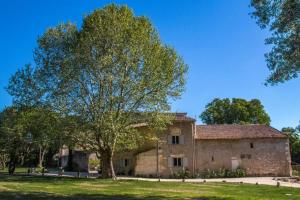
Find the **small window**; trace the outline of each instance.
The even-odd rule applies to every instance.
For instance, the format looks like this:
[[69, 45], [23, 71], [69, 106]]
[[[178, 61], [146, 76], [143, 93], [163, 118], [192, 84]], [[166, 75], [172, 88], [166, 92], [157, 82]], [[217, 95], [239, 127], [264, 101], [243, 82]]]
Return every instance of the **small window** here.
[[179, 144], [179, 138], [181, 137], [177, 136], [172, 136], [172, 144]]
[[245, 158], [250, 159], [252, 158], [251, 154], [241, 154], [240, 158], [241, 156], [241, 159], [247, 159]]
[[173, 158], [173, 166], [176, 167], [181, 167], [182, 165], [182, 158]]
[[252, 148], [254, 148], [254, 144], [252, 143], [250, 143], [250, 148], [254, 149]]
[[214, 162], [214, 156], [212, 156], [211, 159], [212, 162]]
[[129, 160], [128, 159], [124, 159], [124, 167], [127, 167], [129, 164]]

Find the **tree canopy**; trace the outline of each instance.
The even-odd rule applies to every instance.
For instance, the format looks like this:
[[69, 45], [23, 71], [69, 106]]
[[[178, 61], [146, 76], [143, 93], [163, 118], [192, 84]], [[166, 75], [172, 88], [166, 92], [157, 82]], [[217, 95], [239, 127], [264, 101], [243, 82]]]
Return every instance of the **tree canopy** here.
[[[68, 132], [66, 126], [61, 125], [63, 121], [59, 114], [53, 112], [47, 108], [39, 107], [11, 106], [4, 109], [0, 114], [0, 153], [3, 157], [5, 154], [8, 160], [9, 158], [9, 173], [12, 174], [16, 165], [19, 164], [23, 165], [25, 161], [29, 161], [31, 166], [35, 165], [39, 167], [44, 167], [44, 157], [50, 147], [58, 149], [57, 144], [61, 133]], [[64, 140], [70, 134], [64, 134]], [[6, 163], [1, 163], [5, 167]]]
[[289, 127], [282, 128], [282, 132], [283, 132], [288, 136], [290, 145], [291, 154], [291, 158], [292, 162], [299, 164], [300, 164], [300, 136], [299, 134], [300, 130], [300, 126], [299, 126], [295, 128]]
[[272, 48], [270, 52], [265, 55], [268, 67], [272, 74], [267, 78], [267, 83], [271, 84], [275, 84], [289, 80], [297, 77], [300, 71], [300, 0], [252, 0], [251, 5], [254, 9], [252, 15], [257, 21], [261, 28], [269, 28], [272, 35], [266, 40], [266, 44], [271, 45]]
[[71, 23], [63, 24], [48, 29], [38, 40], [38, 46], [34, 52], [36, 67], [27, 66], [16, 73], [11, 79], [8, 89], [9, 93], [13, 96], [16, 103], [33, 102], [50, 106], [58, 112], [61, 112], [69, 116], [75, 116], [80, 118], [83, 124], [78, 132], [79, 140], [82, 139], [85, 148], [95, 152], [101, 157], [102, 173], [103, 177], [115, 177], [112, 162], [112, 157], [117, 145], [121, 144], [136, 132], [132, 125], [143, 121], [150, 125], [154, 124], [158, 127], [164, 127], [170, 118], [160, 113], [169, 110], [169, 100], [179, 98], [184, 89], [187, 68], [182, 59], [173, 48], [162, 43], [157, 32], [149, 20], [142, 16], [134, 16], [132, 10], [125, 6], [119, 6], [112, 4], [93, 12], [85, 17], [80, 28]]
[[207, 124], [265, 124], [270, 125], [270, 118], [264, 109], [263, 105], [261, 103], [258, 99], [253, 99], [249, 101], [244, 99], [236, 98], [231, 99], [227, 98], [223, 99], [215, 98], [214, 100], [206, 105], [205, 110], [200, 116], [202, 121]]

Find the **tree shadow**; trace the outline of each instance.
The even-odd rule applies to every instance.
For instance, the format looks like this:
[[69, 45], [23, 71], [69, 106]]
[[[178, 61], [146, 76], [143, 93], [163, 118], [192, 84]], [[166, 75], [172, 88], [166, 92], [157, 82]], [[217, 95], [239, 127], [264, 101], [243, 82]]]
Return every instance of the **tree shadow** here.
[[71, 182], [77, 181], [81, 181], [85, 180], [90, 181], [95, 181], [100, 179], [79, 178], [71, 177], [61, 177], [57, 176], [57, 177], [50, 176], [46, 176], [38, 175], [40, 176], [32, 175], [16, 175], [10, 176], [12, 175], [6, 175], [0, 174], [0, 179], [1, 181], [5, 180], [5, 182], [24, 182], [22, 183], [38, 182], [42, 183], [43, 182], [48, 183], [60, 181], [64, 182], [73, 181]]
[[[40, 199], [49, 200], [101, 200], [154, 200], [170, 200], [183, 199], [182, 197], [175, 197], [157, 196], [153, 195], [153, 196], [138, 197], [130, 195], [118, 195], [114, 194], [110, 195], [98, 194], [79, 194], [67, 196], [50, 194], [50, 193], [33, 192], [29, 193], [23, 193], [12, 191], [1, 191], [0, 194], [0, 199], [3, 200], [13, 200], [17, 199], [28, 200], [42, 200]], [[211, 197], [204, 197], [188, 198], [184, 198], [184, 199], [189, 200], [234, 200], [231, 198], [225, 198], [213, 196]]]

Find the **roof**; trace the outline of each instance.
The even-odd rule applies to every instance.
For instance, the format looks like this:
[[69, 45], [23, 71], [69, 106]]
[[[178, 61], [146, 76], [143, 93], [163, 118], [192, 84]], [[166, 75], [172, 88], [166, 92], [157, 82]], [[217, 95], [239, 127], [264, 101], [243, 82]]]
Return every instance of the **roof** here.
[[[195, 122], [196, 120], [194, 118], [187, 116], [187, 113], [165, 113], [172, 116], [174, 116], [174, 117], [173, 121], [176, 122]], [[142, 123], [137, 123], [132, 125], [133, 128], [143, 127], [148, 126], [148, 123], [144, 122], [140, 122]]]
[[244, 125], [233, 124], [229, 125], [230, 124], [226, 125], [197, 125], [196, 130], [196, 134], [195, 139], [209, 140], [218, 139], [245, 139], [266, 138], [284, 138], [288, 137], [278, 130], [267, 125], [250, 124]]
[[174, 121], [196, 121], [194, 118], [187, 116], [187, 113], [170, 113], [171, 115], [175, 115], [175, 117]]

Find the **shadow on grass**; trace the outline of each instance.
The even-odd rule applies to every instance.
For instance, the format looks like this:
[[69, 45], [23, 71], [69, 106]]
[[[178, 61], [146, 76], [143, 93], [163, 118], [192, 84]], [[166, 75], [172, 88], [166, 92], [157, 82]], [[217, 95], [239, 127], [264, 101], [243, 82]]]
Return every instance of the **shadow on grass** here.
[[73, 181], [71, 182], [78, 181], [83, 181], [83, 180], [87, 181], [91, 181], [100, 180], [98, 179], [81, 178], [67, 177], [61, 177], [45, 176], [27, 175], [21, 174], [23, 175], [16, 174], [12, 176], [7, 175], [3, 174], [0, 174], [0, 181], [11, 182], [29, 182], [27, 183], [33, 182], [37, 183], [37, 182], [41, 183], [43, 182], [48, 183], [60, 181], [65, 182]]
[[[28, 200], [41, 200], [39, 199], [48, 200], [101, 200], [154, 200], [158, 200], [183, 199], [182, 197], [174, 197], [156, 196], [152, 196], [138, 197], [130, 195], [112, 195], [96, 194], [98, 195], [92, 194], [79, 194], [67, 196], [60, 196], [47, 193], [39, 193], [35, 192], [29, 193], [22, 193], [10, 191], [1, 191], [0, 194], [0, 199], [3, 200], [13, 200], [17, 199]], [[231, 198], [213, 197], [215, 196], [211, 197], [204, 197], [188, 198], [184, 198], [184, 199], [191, 200], [234, 200]]]

